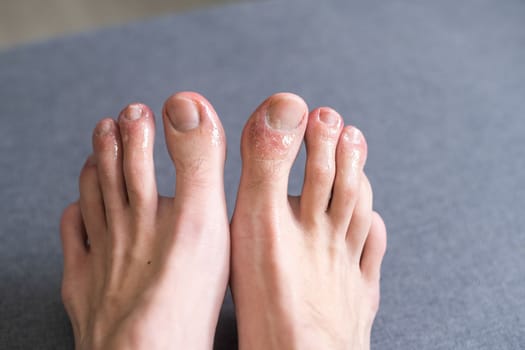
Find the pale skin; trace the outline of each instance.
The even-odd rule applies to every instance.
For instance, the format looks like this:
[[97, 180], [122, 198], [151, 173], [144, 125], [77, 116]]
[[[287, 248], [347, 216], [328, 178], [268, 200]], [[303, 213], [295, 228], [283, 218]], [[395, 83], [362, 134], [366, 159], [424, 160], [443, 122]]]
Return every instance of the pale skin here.
[[[211, 349], [220, 308], [229, 279], [236, 309], [240, 349], [369, 349], [372, 323], [379, 307], [380, 266], [386, 247], [386, 231], [381, 217], [373, 211], [371, 186], [363, 170], [367, 153], [366, 142], [361, 132], [352, 126], [345, 126], [340, 115], [330, 108], [319, 108], [309, 112], [305, 102], [296, 95], [284, 93], [273, 95], [261, 104], [246, 123], [241, 144], [243, 164], [235, 211], [230, 225], [228, 221], [223, 182], [226, 138], [218, 116], [205, 98], [195, 93], [183, 92], [172, 96], [165, 103], [162, 116], [167, 147], [176, 170], [175, 197], [159, 197], [156, 187], [153, 160], [154, 116], [147, 106], [140, 104], [127, 105], [117, 120], [105, 119], [98, 123], [93, 133], [93, 153], [85, 163], [80, 176], [80, 199], [65, 210], [60, 224], [64, 255], [63, 300], [72, 324], [76, 349]], [[303, 191], [300, 197], [288, 197], [287, 188], [290, 169], [303, 140], [308, 148]]]

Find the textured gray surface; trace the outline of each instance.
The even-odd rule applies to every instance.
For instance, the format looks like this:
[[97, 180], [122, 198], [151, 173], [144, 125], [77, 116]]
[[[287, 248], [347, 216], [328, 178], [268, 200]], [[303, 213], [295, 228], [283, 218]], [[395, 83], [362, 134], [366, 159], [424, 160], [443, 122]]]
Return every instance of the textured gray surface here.
[[[0, 195], [0, 349], [64, 349], [72, 346], [70, 329], [59, 299], [61, 260], [58, 225], [61, 209], [78, 195], [76, 181], [79, 169], [90, 149], [90, 132], [98, 118], [116, 114], [128, 102], [139, 100], [148, 104], [158, 113], [165, 98], [174, 91], [190, 89], [203, 93], [215, 106], [225, 125], [229, 143], [226, 183], [227, 198], [231, 213], [240, 169], [239, 138], [242, 125], [253, 108], [269, 94], [286, 89], [302, 95], [311, 106], [331, 105], [343, 114], [347, 122], [358, 125], [367, 135], [369, 146], [368, 172], [375, 189], [375, 206], [384, 216], [389, 232], [389, 250], [383, 267], [382, 303], [371, 341], [374, 349], [523, 349], [525, 345], [525, 126], [525, 2], [517, 0], [448, 1], [354, 1], [326, 2], [321, 6], [312, 0], [299, 2], [273, 2], [230, 6], [72, 37], [23, 48], [0, 54]], [[173, 171], [161, 137], [157, 141], [156, 162], [161, 193], [172, 192]], [[219, 325], [217, 349], [231, 348], [235, 341], [233, 310], [228, 298]], [[291, 192], [300, 191], [303, 154], [292, 175]]]

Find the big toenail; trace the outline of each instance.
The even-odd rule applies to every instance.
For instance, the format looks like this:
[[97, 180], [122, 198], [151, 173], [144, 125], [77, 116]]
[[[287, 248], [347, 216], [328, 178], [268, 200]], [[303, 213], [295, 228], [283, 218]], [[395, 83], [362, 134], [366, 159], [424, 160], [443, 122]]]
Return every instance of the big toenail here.
[[281, 130], [292, 130], [298, 127], [302, 120], [305, 114], [305, 109], [303, 105], [299, 103], [291, 101], [291, 99], [282, 98], [275, 101], [271, 101], [269, 106], [268, 106], [266, 119], [269, 126], [274, 129]]
[[361, 144], [363, 139], [362, 134], [360, 130], [354, 127], [351, 128], [351, 129], [346, 132], [345, 132], [344, 136], [345, 140], [346, 140], [351, 143], [357, 145]]
[[184, 98], [179, 97], [177, 100], [167, 104], [166, 108], [166, 112], [172, 125], [176, 130], [181, 131], [188, 131], [197, 128], [199, 125], [199, 112], [196, 104], [194, 101]]
[[338, 116], [333, 112], [334, 111], [322, 109], [319, 114], [319, 120], [329, 126], [335, 126], [338, 124], [339, 120]]
[[138, 105], [131, 105], [127, 107], [124, 113], [126, 118], [129, 120], [133, 121], [138, 119], [143, 116], [144, 112], [144, 110], [142, 106]]

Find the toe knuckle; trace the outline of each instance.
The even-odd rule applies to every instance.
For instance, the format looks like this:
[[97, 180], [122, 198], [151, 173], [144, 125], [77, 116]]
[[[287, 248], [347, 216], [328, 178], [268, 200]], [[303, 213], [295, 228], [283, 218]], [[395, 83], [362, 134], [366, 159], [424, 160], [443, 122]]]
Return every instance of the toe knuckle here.
[[251, 170], [257, 174], [254, 178], [256, 182], [261, 182], [272, 181], [277, 178], [280, 177], [281, 171], [283, 167], [283, 161], [274, 159], [258, 159], [254, 161], [255, 166]]
[[366, 227], [366, 231], [368, 231], [370, 226], [371, 226], [372, 220], [372, 215], [371, 211], [362, 209], [358, 207], [354, 212], [352, 215], [352, 221], [354, 221], [360, 223], [365, 227]]
[[188, 175], [191, 176], [198, 176], [204, 171], [206, 162], [204, 158], [202, 157], [198, 157], [193, 159], [192, 159], [185, 163], [183, 171]]
[[128, 186], [127, 189], [128, 195], [132, 204], [132, 207], [136, 207], [138, 210], [142, 210], [143, 208], [147, 207], [150, 202], [149, 201], [150, 196], [148, 196], [146, 192], [142, 188], [138, 188], [133, 186]]
[[208, 159], [203, 157], [197, 157], [192, 159], [188, 159], [185, 161], [178, 164], [176, 172], [176, 176], [180, 179], [184, 179], [184, 183], [191, 183], [197, 185], [203, 185], [209, 182], [209, 175], [212, 170], [212, 167]]
[[334, 167], [329, 164], [316, 163], [311, 165], [308, 172], [311, 174], [311, 177], [313, 181], [320, 181], [324, 183], [331, 180], [334, 172]]
[[79, 206], [77, 202], [69, 204], [64, 210], [63, 210], [60, 222], [62, 228], [68, 225], [75, 217], [75, 215], [77, 215], [79, 211]]
[[351, 180], [347, 180], [339, 190], [342, 195], [350, 200], [354, 200], [359, 194], [359, 187], [357, 182]]

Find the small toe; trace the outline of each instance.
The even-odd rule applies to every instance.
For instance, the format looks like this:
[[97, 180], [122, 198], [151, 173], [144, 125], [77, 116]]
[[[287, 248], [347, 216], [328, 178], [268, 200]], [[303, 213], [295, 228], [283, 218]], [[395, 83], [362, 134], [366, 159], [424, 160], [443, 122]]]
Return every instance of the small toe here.
[[61, 288], [61, 297], [65, 308], [72, 322], [74, 332], [78, 335], [79, 325], [76, 317], [82, 308], [82, 301], [78, 295], [83, 293], [81, 282], [84, 272], [84, 268], [88, 255], [88, 247], [86, 243], [87, 238], [82, 218], [80, 207], [78, 203], [73, 203], [66, 208], [63, 213], [60, 224], [60, 231], [63, 254], [63, 276]]
[[64, 261], [64, 274], [68, 276], [75, 271], [76, 266], [84, 259], [87, 254], [86, 235], [79, 204], [74, 202], [65, 209], [62, 215], [60, 226], [61, 240], [63, 249]]
[[287, 190], [290, 170], [299, 150], [306, 129], [308, 108], [305, 102], [298, 96], [287, 93], [279, 93], [270, 97], [259, 106], [249, 119], [243, 131], [241, 145], [242, 161], [243, 159], [242, 173], [239, 188], [239, 196], [246, 196], [250, 198], [237, 198], [245, 203], [256, 200], [256, 203], [264, 203], [271, 205], [279, 202], [281, 206], [288, 201]]
[[126, 191], [130, 206], [135, 213], [140, 212], [144, 217], [155, 212], [158, 196], [155, 176], [153, 156], [154, 136], [155, 132], [154, 117], [152, 111], [146, 106], [142, 104], [136, 103], [127, 106], [120, 114], [118, 121], [123, 148], [123, 171]]
[[335, 111], [329, 108], [320, 108], [311, 112], [309, 116], [305, 137], [305, 141], [307, 154], [304, 183], [301, 198], [301, 216], [305, 219], [312, 218], [320, 214], [325, 214], [332, 194], [333, 183], [335, 175], [335, 152], [343, 123], [341, 116]]
[[91, 249], [95, 248], [99, 246], [100, 239], [103, 235], [106, 229], [106, 222], [105, 209], [97, 172], [96, 159], [94, 155], [90, 155], [85, 163], [80, 175], [79, 184], [80, 197], [79, 202], [82, 217]]
[[343, 130], [339, 139], [336, 152], [336, 173], [330, 207], [328, 211], [336, 227], [339, 227], [342, 232], [346, 233], [355, 205], [360, 194], [360, 185], [367, 152], [366, 142], [361, 132], [356, 128], [352, 126], [347, 126]]
[[381, 217], [377, 212], [373, 212], [372, 222], [365, 244], [360, 263], [362, 273], [368, 281], [375, 283], [379, 283], [381, 265], [387, 246], [387, 237], [385, 225]]
[[362, 178], [360, 186], [359, 195], [351, 217], [351, 220], [346, 235], [346, 239], [351, 256], [357, 264], [359, 262], [365, 241], [371, 226], [372, 220], [372, 213], [373, 197], [372, 188], [366, 175], [362, 173]]

